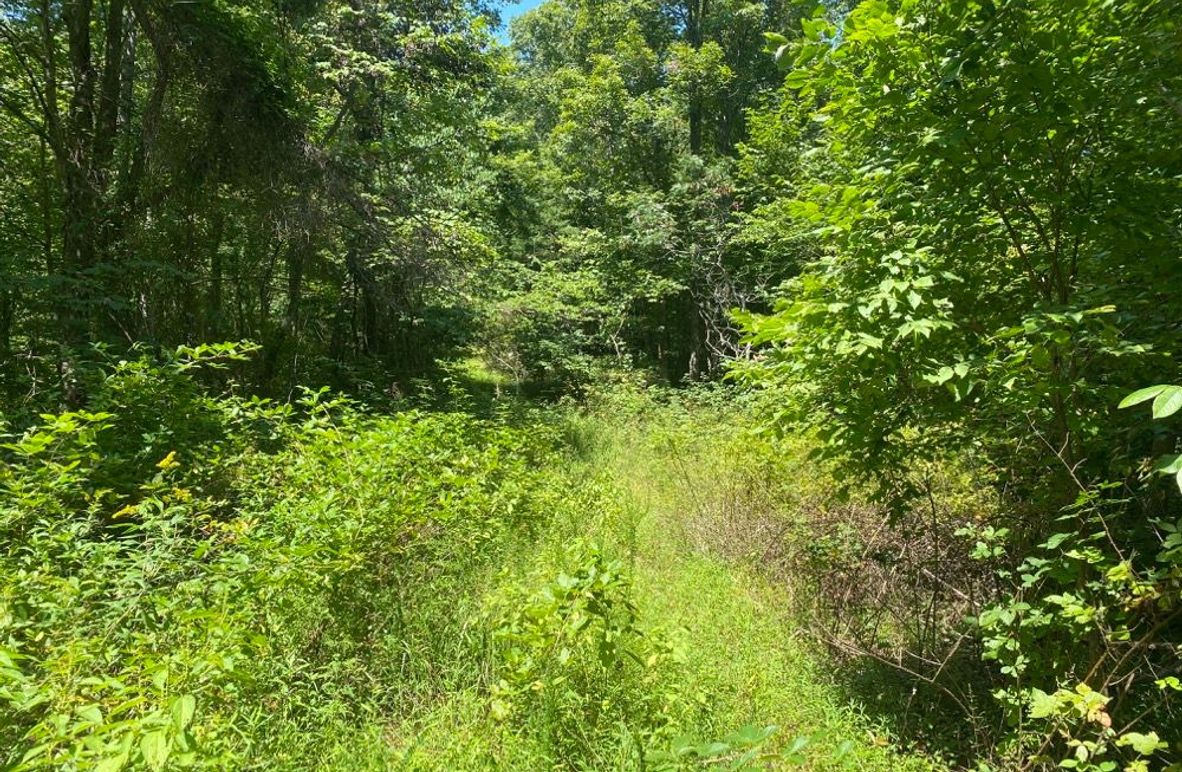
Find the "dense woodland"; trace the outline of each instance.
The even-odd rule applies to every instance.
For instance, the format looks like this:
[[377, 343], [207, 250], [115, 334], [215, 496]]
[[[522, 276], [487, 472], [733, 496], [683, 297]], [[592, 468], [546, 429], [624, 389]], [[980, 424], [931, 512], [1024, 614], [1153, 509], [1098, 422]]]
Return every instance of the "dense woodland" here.
[[0, 765], [5, 769], [954, 769], [1182, 769], [1182, 2], [1173, 0], [548, 0], [502, 25], [503, 7], [476, 0], [0, 0]]
[[760, 173], [739, 164], [750, 109], [771, 98], [781, 80], [760, 33], [792, 26], [799, 12], [780, 5], [545, 6], [515, 23], [511, 48], [495, 43], [493, 10], [456, 3], [423, 8], [376, 3], [15, 4], [4, 20], [4, 294], [0, 346], [27, 364], [5, 376], [11, 393], [74, 388], [73, 361], [90, 344], [173, 346], [182, 343], [252, 339], [266, 348], [253, 381], [278, 392], [309, 379], [352, 384], [356, 367], [413, 376], [458, 347], [481, 342], [501, 366], [521, 377], [561, 382], [586, 376], [586, 356], [625, 355], [661, 369], [671, 381], [713, 374], [736, 346], [728, 311], [761, 298], [766, 288], [790, 274], [789, 260], [769, 254], [760, 239], [740, 238], [735, 223], [756, 199], [739, 188]]

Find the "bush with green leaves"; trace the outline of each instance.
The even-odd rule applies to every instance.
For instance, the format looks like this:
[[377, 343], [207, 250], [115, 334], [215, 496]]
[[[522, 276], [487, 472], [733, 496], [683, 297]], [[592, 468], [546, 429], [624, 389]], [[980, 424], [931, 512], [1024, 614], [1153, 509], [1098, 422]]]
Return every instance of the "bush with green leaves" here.
[[[1091, 769], [1113, 769], [1118, 760], [1135, 770], [1137, 756], [1169, 751], [1182, 741], [1178, 720], [1182, 706], [1176, 672], [1182, 621], [1182, 518], [1154, 520], [1155, 538], [1143, 540], [1136, 525], [1125, 522], [1127, 502], [1108, 498], [1114, 486], [1088, 492], [1059, 520], [1062, 528], [1020, 560], [1015, 569], [998, 571], [999, 583], [1012, 589], [1000, 600], [983, 609], [973, 621], [982, 640], [985, 660], [996, 665], [1001, 678], [993, 694], [1006, 709], [1008, 724], [1015, 729], [1007, 755], [1036, 764], [1066, 759], [1062, 765]], [[1006, 533], [982, 534], [982, 544], [1001, 543]], [[1137, 737], [1155, 737], [1148, 753]], [[990, 548], [977, 550], [981, 558], [995, 557]]]
[[[1170, 546], [1178, 512], [1178, 494], [1144, 478], [1142, 472], [1179, 473], [1177, 431], [1162, 425], [1151, 428], [1113, 407], [1142, 383], [1177, 379], [1182, 361], [1178, 355], [1178, 238], [1181, 216], [1178, 96], [1182, 91], [1177, 12], [1171, 3], [866, 0], [852, 4], [824, 4], [789, 37], [769, 34], [769, 48], [786, 72], [784, 91], [762, 123], [784, 129], [753, 136], [749, 167], [763, 169], [783, 195], [751, 223], [757, 237], [806, 235], [793, 257], [803, 261], [771, 313], [738, 315], [757, 354], [734, 367], [734, 376], [765, 391], [764, 423], [817, 437], [816, 454], [830, 460], [852, 494], [872, 484], [907, 552], [920, 545], [907, 531], [917, 512], [932, 511], [933, 530], [959, 527], [964, 518], [940, 516], [919, 469], [970, 469], [969, 485], [992, 492], [995, 503], [960, 534], [980, 537], [977, 552], [996, 581], [949, 588], [943, 608], [959, 593], [978, 607], [977, 626], [963, 630], [952, 615], [936, 639], [952, 652], [977, 639], [1001, 669], [994, 687], [1012, 724], [986, 734], [1013, 744], [1006, 764], [1037, 766], [1078, 752], [1072, 763], [1135, 763], [1143, 742], [1116, 744], [1126, 732], [1156, 733], [1173, 744], [1177, 699], [1154, 685], [1178, 655], [1176, 571]], [[1078, 683], [1094, 691], [1119, 718], [1099, 734], [1071, 734], [1072, 701], [1029, 721], [1031, 694], [1075, 694]], [[1152, 400], [1159, 418], [1182, 406], [1182, 392], [1161, 384], [1135, 393], [1125, 404]], [[782, 159], [783, 170], [757, 165], [761, 157]]]
[[511, 588], [506, 596], [494, 598], [492, 638], [496, 653], [497, 673], [489, 694], [492, 717], [536, 738], [549, 757], [569, 764], [580, 758], [587, 763], [602, 763], [612, 748], [642, 767], [645, 754], [670, 742], [672, 729], [694, 708], [679, 680], [679, 663], [684, 655], [658, 632], [644, 629], [630, 597], [630, 580], [624, 564], [607, 556], [597, 545], [576, 544], [567, 549], [564, 571], [539, 590], [529, 593], [522, 587]]
[[[540, 423], [517, 429], [459, 414], [409, 412], [386, 418], [370, 418], [346, 401], [312, 390], [292, 406], [172, 389], [178, 376], [168, 364], [141, 362], [119, 366], [108, 380], [112, 410], [125, 399], [124, 423], [116, 412], [48, 414], [0, 449], [0, 698], [0, 761], [13, 770], [61, 768], [306, 768], [343, 733], [358, 732], [459, 683], [480, 682], [483, 659], [467, 628], [464, 604], [477, 614], [483, 573], [560, 511], [574, 518], [598, 496], [545, 460], [560, 454], [558, 431]], [[164, 420], [149, 407], [190, 399], [201, 405], [212, 429], [188, 447], [172, 444], [188, 436], [166, 430], [139, 431]], [[105, 486], [117, 478], [118, 496]]]
[[[985, 659], [996, 662], [1004, 679], [994, 695], [1007, 707], [1009, 723], [1017, 727], [1012, 754], [1028, 756], [1031, 764], [1059, 761], [1060, 766], [1095, 770], [1147, 768], [1149, 757], [1182, 748], [1182, 688], [1177, 667], [1182, 650], [1182, 518], [1176, 514], [1142, 521], [1145, 509], [1120, 496], [1123, 486], [1111, 483], [1082, 489], [1076, 502], [1059, 518], [1057, 531], [1018, 561], [1016, 569], [998, 571], [998, 578], [1012, 589], [1001, 601], [983, 610], [974, 621], [983, 638]], [[1182, 408], [1182, 388], [1160, 385], [1136, 391], [1120, 403], [1123, 408], [1153, 400], [1153, 417], [1165, 420]], [[1008, 534], [1004, 530], [981, 532], [976, 555], [985, 560], [997, 558]], [[1177, 455], [1169, 453], [1153, 465], [1153, 471], [1176, 476]]]
[[[825, 454], [848, 463], [850, 479], [872, 476], [887, 496], [906, 498], [916, 492], [905, 474], [914, 460], [954, 452], [981, 453], [1010, 489], [1026, 499], [1044, 499], [1043, 516], [1072, 500], [1063, 464], [1102, 479], [1123, 476], [1145, 442], [1110, 405], [1147, 378], [1177, 373], [1178, 296], [1169, 290], [1181, 277], [1177, 249], [1182, 197], [1174, 181], [1181, 161], [1177, 98], [1182, 82], [1175, 13], [1169, 3], [1054, 2], [1010, 3], [940, 0], [864, 0], [847, 13], [821, 7], [791, 39], [776, 37], [777, 56], [787, 72], [782, 100], [813, 117], [814, 130], [784, 129], [802, 163], [786, 169], [780, 218], [785, 234], [806, 229], [821, 246], [787, 286], [773, 314], [739, 317], [763, 355], [735, 371], [751, 382], [779, 389], [778, 421], [819, 430]], [[1037, 532], [1046, 521], [1030, 512], [1031, 526]], [[777, 152], [775, 137], [755, 138]]]

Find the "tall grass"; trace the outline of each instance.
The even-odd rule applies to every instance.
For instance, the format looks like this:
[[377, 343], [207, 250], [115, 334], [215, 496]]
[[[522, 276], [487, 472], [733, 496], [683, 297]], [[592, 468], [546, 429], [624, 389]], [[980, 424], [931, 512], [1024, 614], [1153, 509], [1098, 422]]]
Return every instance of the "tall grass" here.
[[106, 372], [93, 389], [97, 412], [48, 414], [9, 433], [0, 452], [0, 761], [10, 769], [637, 769], [732, 769], [803, 764], [813, 768], [928, 769], [929, 762], [892, 753], [887, 736], [845, 703], [810, 648], [793, 633], [794, 622], [775, 586], [706, 549], [703, 498], [729, 481], [733, 465], [710, 456], [717, 447], [701, 441], [735, 417], [716, 403], [685, 404], [620, 386], [583, 408], [481, 405], [494, 419], [437, 411], [377, 416], [320, 391], [285, 406], [195, 386], [195, 374], [224, 354], [195, 352], [172, 362], [125, 362]]

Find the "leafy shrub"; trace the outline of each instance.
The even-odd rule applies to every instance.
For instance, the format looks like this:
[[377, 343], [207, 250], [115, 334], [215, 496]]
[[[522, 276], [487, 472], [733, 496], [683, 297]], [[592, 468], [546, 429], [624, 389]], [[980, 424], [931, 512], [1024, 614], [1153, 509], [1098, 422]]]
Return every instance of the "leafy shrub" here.
[[[861, 600], [868, 577], [894, 619], [861, 601], [835, 611], [836, 624], [900, 642], [894, 657], [871, 641], [858, 650], [905, 675], [913, 691], [932, 684], [966, 709], [971, 754], [1012, 767], [1142, 768], [1159, 742], [1176, 743], [1177, 697], [1154, 683], [1175, 670], [1179, 644], [1177, 570], [1170, 547], [1178, 506], [1177, 494], [1141, 480], [1145, 456], [1157, 455], [1156, 472], [1179, 474], [1177, 432], [1145, 430], [1112, 404], [1150, 374], [1167, 379], [1178, 373], [1177, 297], [1165, 290], [1177, 276], [1177, 193], [1157, 195], [1174, 169], [1144, 137], [1177, 131], [1159, 83], [1177, 81], [1176, 16], [1162, 4], [1087, 2], [1016, 3], [866, 0], [847, 7], [820, 6], [796, 39], [768, 36], [787, 75], [782, 108], [787, 144], [765, 134], [754, 139], [782, 152], [786, 181], [795, 199], [760, 211], [756, 226], [787, 237], [805, 232], [819, 247], [785, 287], [772, 313], [739, 315], [757, 355], [735, 367], [734, 375], [766, 391], [763, 424], [816, 438], [813, 455], [834, 462], [840, 487], [884, 515], [880, 526], [854, 508], [805, 524], [816, 571], [856, 579], [846, 587]], [[1125, 404], [1152, 400], [1159, 418], [1182, 407], [1182, 390], [1162, 384], [1134, 393]], [[944, 478], [960, 489], [985, 491], [978, 511], [948, 504], [930, 484]], [[960, 698], [967, 690], [986, 688], [1000, 700], [992, 707]], [[797, 111], [810, 112], [817, 127], [797, 130]], [[1152, 200], [1148, 208], [1126, 213], [1118, 202]], [[957, 667], [980, 654], [992, 670]]]
[[[12, 769], [196, 766], [223, 770], [265, 763], [268, 768], [308, 768], [331, 739], [383, 713], [398, 712], [458, 683], [480, 681], [479, 666], [460, 608], [478, 608], [479, 574], [558, 511], [588, 507], [594, 499], [541, 460], [557, 453], [557, 432], [540, 424], [519, 430], [457, 414], [409, 413], [377, 420], [324, 392], [309, 392], [294, 406], [210, 394], [188, 382], [194, 368], [173, 363], [130, 362], [116, 367], [93, 396], [108, 412], [51, 414], [5, 444], [0, 460], [0, 704], [0, 763]], [[170, 423], [167, 407], [181, 406], [181, 421], [197, 417], [198, 436]]]
[[595, 761], [605, 748], [622, 747], [639, 759], [668, 732], [686, 706], [677, 678], [680, 653], [659, 635], [641, 628], [636, 609], [629, 598], [630, 584], [621, 562], [608, 559], [597, 546], [575, 545], [567, 552], [568, 569], [533, 595], [521, 598], [519, 589], [493, 601], [500, 617], [493, 630], [499, 677], [491, 688], [491, 709], [493, 716], [539, 738], [553, 759]]
[[610, 323], [610, 308], [602, 299], [601, 279], [592, 272], [561, 273], [549, 271], [536, 274], [529, 289], [509, 296], [494, 306], [488, 313], [483, 351], [491, 367], [515, 380], [519, 386], [528, 385], [535, 389], [561, 393], [579, 388], [591, 380], [594, 369], [594, 354], [603, 352], [602, 335], [596, 330]]
[[[975, 621], [983, 638], [985, 659], [996, 662], [1005, 681], [994, 694], [1008, 708], [1010, 723], [1016, 727], [1011, 751], [1015, 756], [1030, 755], [1031, 762], [1094, 770], [1147, 768], [1149, 758], [1182, 742], [1178, 729], [1179, 684], [1175, 674], [1182, 623], [1182, 518], [1145, 518], [1143, 504], [1117, 495], [1123, 486], [1112, 483], [1081, 488], [1078, 499], [1059, 520], [1060, 528], [1019, 560], [1016, 569], [1000, 568], [998, 578], [1007, 588], [1000, 601], [983, 610]], [[1182, 390], [1160, 385], [1135, 392], [1122, 402], [1123, 408], [1154, 399], [1153, 416], [1165, 419], [1182, 408]], [[994, 561], [1005, 548], [1007, 531], [982, 532], [975, 555]], [[1175, 475], [1175, 456], [1171, 452], [1154, 464], [1153, 471]]]
[[1054, 534], [1023, 559], [1015, 571], [1000, 570], [999, 579], [1014, 588], [998, 602], [981, 611], [975, 621], [983, 641], [985, 659], [996, 663], [1004, 680], [994, 694], [1006, 706], [1013, 731], [1009, 752], [1013, 758], [1082, 769], [1115, 769], [1119, 760], [1124, 769], [1146, 769], [1147, 758], [1182, 739], [1177, 733], [1178, 682], [1171, 674], [1177, 662], [1178, 613], [1182, 600], [1182, 521], [1156, 521], [1157, 543], [1137, 544], [1137, 530], [1121, 522], [1123, 501], [1105, 500], [1098, 490], [1081, 495], [1081, 501], [1062, 520], [1069, 529]]

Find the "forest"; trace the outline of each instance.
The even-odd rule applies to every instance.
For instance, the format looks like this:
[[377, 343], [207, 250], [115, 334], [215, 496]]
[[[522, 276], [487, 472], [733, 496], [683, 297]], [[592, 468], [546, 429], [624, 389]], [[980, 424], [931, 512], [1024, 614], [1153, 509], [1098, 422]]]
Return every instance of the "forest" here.
[[914, 770], [1182, 771], [1182, 0], [416, 0], [0, 0], [0, 770]]

